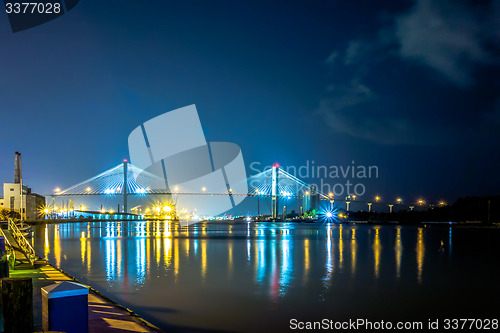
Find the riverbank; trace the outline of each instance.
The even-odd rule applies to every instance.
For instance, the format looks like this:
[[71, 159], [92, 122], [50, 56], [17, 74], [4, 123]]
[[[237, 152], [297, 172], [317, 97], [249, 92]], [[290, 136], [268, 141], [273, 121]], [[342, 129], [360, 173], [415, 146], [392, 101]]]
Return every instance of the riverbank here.
[[[89, 333], [97, 332], [121, 332], [125, 331], [132, 332], [162, 332], [160, 329], [140, 317], [132, 311], [120, 305], [89, 286], [85, 286], [89, 288], [88, 304], [89, 324]], [[67, 281], [71, 281], [81, 283], [75, 278], [42, 259], [38, 259], [35, 264], [35, 269], [30, 269], [22, 264], [16, 269], [9, 272], [10, 277], [30, 277], [33, 282], [33, 290], [34, 324], [35, 331], [42, 331], [42, 301], [41, 288], [56, 283]]]

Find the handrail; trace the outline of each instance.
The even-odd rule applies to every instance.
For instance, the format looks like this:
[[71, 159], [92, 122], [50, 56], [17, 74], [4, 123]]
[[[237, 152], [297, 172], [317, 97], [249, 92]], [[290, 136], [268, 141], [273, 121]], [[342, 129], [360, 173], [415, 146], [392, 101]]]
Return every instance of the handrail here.
[[17, 242], [21, 249], [24, 253], [32, 266], [34, 266], [34, 263], [36, 259], [36, 255], [34, 250], [30, 243], [28, 242], [15, 223], [12, 219], [8, 220], [9, 229], [11, 230], [12, 234], [12, 235]]

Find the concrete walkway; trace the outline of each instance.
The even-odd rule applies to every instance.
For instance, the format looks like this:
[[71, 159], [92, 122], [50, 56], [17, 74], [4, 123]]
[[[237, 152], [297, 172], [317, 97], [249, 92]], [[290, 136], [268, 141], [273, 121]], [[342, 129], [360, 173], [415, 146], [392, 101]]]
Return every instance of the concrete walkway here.
[[[91, 289], [88, 298], [89, 324], [89, 333], [100, 332], [104, 333], [111, 332], [160, 332], [160, 330], [142, 319], [109, 300], [99, 295]], [[9, 276], [14, 278], [17, 277], [31, 277], [33, 282], [34, 327], [36, 331], [42, 331], [42, 303], [41, 288], [56, 283], [64, 281], [75, 281], [75, 279], [67, 275], [49, 264], [44, 260], [38, 259], [35, 264], [34, 270], [27, 260], [18, 261], [14, 269], [10, 269]], [[16, 253], [16, 258], [24, 258], [23, 253]]]

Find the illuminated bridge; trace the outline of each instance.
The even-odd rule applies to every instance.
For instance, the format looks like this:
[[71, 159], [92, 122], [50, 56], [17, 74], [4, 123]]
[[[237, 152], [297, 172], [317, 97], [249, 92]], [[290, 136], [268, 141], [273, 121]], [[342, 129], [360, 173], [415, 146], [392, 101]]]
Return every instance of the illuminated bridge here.
[[[258, 216], [268, 214], [273, 218], [279, 217], [281, 213], [286, 214], [286, 209], [297, 208], [300, 213], [306, 212], [312, 208], [319, 208], [321, 200], [326, 200], [330, 202], [327, 207], [333, 208], [335, 202], [342, 202], [344, 207], [349, 211], [349, 205], [355, 198], [334, 198], [332, 193], [320, 193], [314, 185], [308, 184], [280, 168], [278, 164], [269, 169], [233, 184], [235, 189], [228, 187], [226, 192], [211, 191], [209, 186], [201, 186], [198, 191], [188, 191], [181, 186], [170, 188], [164, 178], [136, 167], [126, 161], [94, 177], [49, 196], [49, 208], [58, 212], [83, 211], [145, 215], [170, 215], [170, 217], [190, 218], [194, 216], [209, 217], [216, 215], [201, 207], [215, 207], [220, 203], [220, 199], [230, 200], [234, 203], [234, 198], [243, 197], [253, 197], [252, 209], [254, 213], [256, 204]], [[371, 211], [372, 202], [356, 200], [357, 203], [367, 204], [367, 208]], [[268, 206], [261, 210], [260, 203]], [[241, 204], [244, 210], [247, 205]], [[388, 205], [392, 211], [392, 205]]]

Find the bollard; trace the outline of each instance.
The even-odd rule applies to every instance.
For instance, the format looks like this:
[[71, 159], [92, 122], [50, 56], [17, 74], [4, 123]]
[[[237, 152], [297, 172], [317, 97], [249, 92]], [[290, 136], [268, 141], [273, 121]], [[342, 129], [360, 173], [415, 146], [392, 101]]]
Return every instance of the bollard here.
[[31, 278], [3, 278], [0, 280], [1, 288], [2, 314], [5, 333], [13, 332], [20, 333], [29, 333], [33, 332], [33, 288]]
[[78, 283], [67, 281], [50, 285], [41, 289], [42, 297], [42, 326], [44, 331], [59, 331], [75, 333], [88, 333], [88, 296], [89, 292], [88, 288]]

